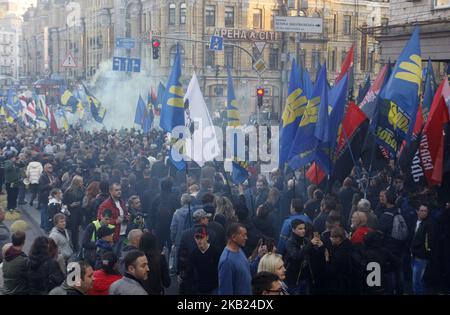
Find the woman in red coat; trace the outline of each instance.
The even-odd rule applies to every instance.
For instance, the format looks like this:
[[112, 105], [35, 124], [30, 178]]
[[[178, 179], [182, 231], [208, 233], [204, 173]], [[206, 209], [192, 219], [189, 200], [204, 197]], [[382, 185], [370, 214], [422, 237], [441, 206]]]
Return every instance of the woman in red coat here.
[[351, 220], [351, 227], [354, 232], [352, 233], [351, 238], [351, 243], [354, 245], [363, 244], [364, 242], [364, 236], [370, 232], [374, 230], [368, 226], [367, 228], [367, 224], [368, 218], [366, 213], [361, 211], [357, 211], [353, 213]]
[[92, 289], [88, 293], [88, 295], [108, 295], [109, 289], [112, 283], [122, 278], [118, 270], [118, 259], [116, 255], [112, 252], [106, 252], [102, 257], [102, 268], [94, 272], [94, 280]]

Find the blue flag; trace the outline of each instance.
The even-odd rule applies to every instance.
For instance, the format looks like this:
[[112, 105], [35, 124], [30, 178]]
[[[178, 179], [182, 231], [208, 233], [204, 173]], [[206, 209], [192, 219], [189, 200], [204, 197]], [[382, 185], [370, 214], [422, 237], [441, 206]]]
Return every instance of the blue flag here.
[[101, 123], [102, 123], [106, 114], [106, 109], [101, 103], [87, 88], [84, 84], [83, 85], [85, 92], [90, 108], [92, 116], [96, 122]]
[[[228, 71], [227, 94], [227, 125], [230, 127], [240, 127], [240, 117], [238, 109], [237, 104], [231, 72], [230, 68], [228, 66], [227, 73]], [[233, 156], [231, 178], [234, 184], [240, 184], [247, 180], [249, 176], [248, 171], [248, 162], [240, 160], [237, 156], [237, 135], [234, 135]]]
[[8, 113], [13, 119], [17, 119], [20, 113], [21, 109], [21, 105], [19, 100], [14, 89], [9, 89], [7, 98], [6, 107]]
[[310, 75], [306, 68], [304, 68], [302, 77], [303, 85], [306, 95], [309, 101], [309, 99], [311, 99], [313, 93], [314, 87], [314, 86], [310, 77]]
[[146, 106], [141, 96], [139, 96], [135, 116], [134, 123], [143, 127], [145, 122], [144, 117], [145, 119]]
[[435, 79], [435, 77], [430, 58], [429, 57], [425, 73], [425, 80], [423, 97], [422, 108], [424, 117], [424, 121], [426, 121], [431, 108], [431, 105], [433, 101], [434, 96], [436, 92], [437, 87]]
[[279, 168], [283, 170], [284, 166], [288, 159], [288, 156], [300, 122], [308, 102], [308, 100], [302, 85], [299, 70], [296, 65], [295, 58], [292, 65], [288, 90], [288, 94], [285, 107], [282, 116], [282, 120], [280, 124], [280, 138], [279, 161]]
[[158, 88], [157, 94], [156, 107], [159, 109], [161, 109], [165, 92], [165, 87], [160, 81]]
[[183, 87], [181, 83], [181, 58], [179, 48], [177, 45], [177, 50], [175, 60], [169, 80], [164, 95], [162, 105], [160, 124], [160, 127], [167, 132], [172, 132], [173, 128], [177, 126], [185, 126], [184, 99], [184, 92]]
[[237, 106], [237, 101], [235, 95], [231, 72], [230, 68], [228, 67], [227, 71], [228, 75], [227, 90], [227, 125], [233, 127], [241, 126], [240, 125], [240, 117], [239, 112]]
[[419, 27], [417, 26], [410, 39], [397, 60], [395, 67], [385, 87], [381, 93], [381, 98], [389, 102], [389, 122], [400, 141], [404, 139], [409, 140], [414, 126], [419, 104], [420, 89], [422, 82], [422, 63], [420, 46]]
[[70, 90], [66, 89], [65, 88], [63, 92], [61, 95], [61, 105], [64, 110], [69, 111], [74, 114], [78, 109], [83, 109], [83, 107], [82, 103]]
[[315, 132], [319, 111], [319, 106], [321, 102], [321, 97], [328, 86], [326, 76], [326, 66], [324, 65], [319, 72], [318, 76], [312, 97], [308, 102], [299, 125], [288, 159], [289, 166], [293, 169], [297, 169], [313, 161], [315, 157], [315, 152], [318, 144]]

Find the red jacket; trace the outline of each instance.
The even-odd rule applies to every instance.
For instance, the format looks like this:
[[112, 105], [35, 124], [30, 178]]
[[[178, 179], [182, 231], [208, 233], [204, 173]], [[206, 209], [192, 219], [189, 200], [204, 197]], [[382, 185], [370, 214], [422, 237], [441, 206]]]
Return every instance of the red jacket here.
[[360, 227], [356, 229], [356, 231], [352, 234], [351, 239], [351, 243], [354, 245], [360, 244], [364, 244], [364, 236], [373, 231], [373, 229], [369, 227]]
[[123, 277], [120, 275], [113, 275], [107, 274], [101, 269], [94, 272], [94, 279], [93, 286], [91, 290], [89, 290], [88, 295], [109, 295], [109, 289], [112, 283], [116, 281], [121, 279]]
[[[114, 242], [118, 242], [120, 235], [120, 228], [121, 224], [117, 222], [119, 215], [120, 217], [120, 212], [119, 210], [110, 196], [109, 198], [104, 201], [99, 207], [97, 217], [100, 220], [103, 213], [105, 209], [110, 209], [112, 212], [112, 219], [110, 224], [115, 225]], [[128, 211], [124, 202], [124, 201], [120, 200], [120, 204], [124, 212], [124, 216], [128, 216]]]

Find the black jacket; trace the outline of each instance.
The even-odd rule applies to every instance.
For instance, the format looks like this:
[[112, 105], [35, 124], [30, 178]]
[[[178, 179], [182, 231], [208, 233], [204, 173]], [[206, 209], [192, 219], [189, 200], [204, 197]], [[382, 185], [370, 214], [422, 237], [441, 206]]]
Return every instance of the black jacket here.
[[433, 233], [433, 223], [428, 216], [426, 219], [421, 222], [418, 229], [414, 234], [411, 245], [411, 252], [412, 256], [422, 259], [430, 259], [431, 253], [431, 248]]
[[54, 288], [62, 284], [65, 279], [65, 276], [61, 270], [60, 266], [56, 260], [47, 255], [29, 255], [29, 267], [27, 273], [28, 278], [29, 282], [29, 293], [32, 295], [46, 295]]
[[45, 171], [41, 174], [39, 181], [39, 196], [38, 200], [40, 205], [47, 205], [48, 203], [50, 191], [54, 188], [57, 187], [58, 181], [55, 175], [53, 175], [53, 179], [54, 183], [52, 184], [51, 185], [49, 177]]
[[330, 261], [325, 264], [325, 273], [327, 281], [328, 293], [331, 294], [348, 294], [352, 293], [352, 246], [350, 240], [346, 239], [345, 238], [344, 242], [337, 246], [333, 246], [333, 247], [330, 253]]
[[311, 277], [311, 272], [309, 266], [309, 252], [313, 247], [310, 241], [305, 238], [302, 238], [293, 233], [292, 233], [290, 237], [286, 243], [286, 253], [284, 258], [286, 266], [286, 283], [290, 286], [297, 286], [300, 280], [309, 280]]
[[276, 233], [275, 229], [273, 225], [273, 221], [271, 220], [271, 216], [267, 216], [267, 217], [263, 219], [263, 218], [257, 216], [252, 219], [253, 223], [260, 233], [261, 234], [267, 237], [271, 238], [276, 239]]

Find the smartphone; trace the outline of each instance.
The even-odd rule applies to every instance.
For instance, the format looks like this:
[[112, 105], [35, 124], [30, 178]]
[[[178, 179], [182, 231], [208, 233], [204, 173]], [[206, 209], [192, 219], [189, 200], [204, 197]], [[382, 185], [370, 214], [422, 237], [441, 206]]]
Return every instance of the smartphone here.
[[313, 237], [316, 238], [320, 238], [320, 236], [318, 232], [316, 231], [317, 232], [313, 232]]

